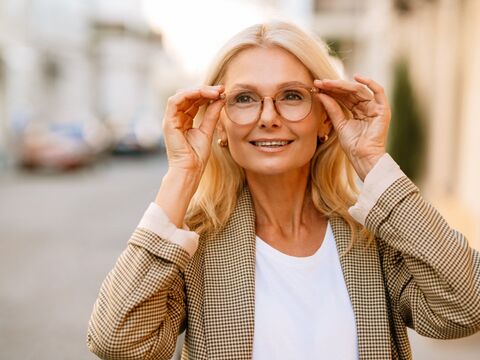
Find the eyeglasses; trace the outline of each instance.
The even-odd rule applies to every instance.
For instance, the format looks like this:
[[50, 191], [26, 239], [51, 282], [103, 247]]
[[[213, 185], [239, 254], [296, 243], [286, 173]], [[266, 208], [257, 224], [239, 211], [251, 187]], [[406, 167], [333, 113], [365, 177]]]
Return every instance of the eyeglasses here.
[[313, 88], [297, 86], [283, 89], [272, 97], [261, 96], [250, 90], [241, 90], [222, 96], [226, 99], [225, 106], [225, 110], [228, 117], [232, 122], [241, 125], [245, 125], [250, 124], [258, 120], [262, 112], [264, 103], [266, 98], [270, 98], [278, 114], [288, 121], [296, 122], [301, 120], [308, 116], [312, 108], [312, 94], [318, 92], [318, 88]]

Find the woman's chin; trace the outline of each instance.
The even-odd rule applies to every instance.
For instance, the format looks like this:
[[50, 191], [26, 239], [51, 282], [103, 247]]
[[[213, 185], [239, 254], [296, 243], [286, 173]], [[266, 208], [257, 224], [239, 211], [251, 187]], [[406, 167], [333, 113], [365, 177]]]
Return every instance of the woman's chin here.
[[255, 164], [251, 163], [247, 166], [243, 167], [248, 177], [249, 174], [257, 176], [282, 176], [290, 174], [297, 174], [301, 172], [308, 174], [309, 162], [307, 164], [295, 163], [289, 164], [284, 161], [259, 161]]

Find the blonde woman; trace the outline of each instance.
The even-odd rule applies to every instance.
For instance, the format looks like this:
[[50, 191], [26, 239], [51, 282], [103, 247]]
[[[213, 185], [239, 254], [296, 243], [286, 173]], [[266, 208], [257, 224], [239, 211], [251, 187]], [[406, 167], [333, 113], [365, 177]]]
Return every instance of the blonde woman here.
[[[230, 40], [221, 50], [203, 86], [181, 90], [169, 99], [163, 125], [169, 165], [155, 201], [150, 204], [122, 255], [104, 281], [89, 324], [88, 347], [104, 359], [171, 359], [180, 333], [187, 330], [181, 359], [411, 359], [406, 326], [423, 335], [443, 339], [467, 336], [480, 329], [480, 257], [460, 233], [450, 228], [437, 211], [423, 200], [417, 187], [406, 177], [384, 149], [391, 113], [383, 88], [371, 79], [356, 75], [354, 82], [340, 79], [330, 59], [325, 45], [290, 23], [275, 22], [249, 27]], [[355, 174], [365, 183], [359, 193], [355, 187]]]

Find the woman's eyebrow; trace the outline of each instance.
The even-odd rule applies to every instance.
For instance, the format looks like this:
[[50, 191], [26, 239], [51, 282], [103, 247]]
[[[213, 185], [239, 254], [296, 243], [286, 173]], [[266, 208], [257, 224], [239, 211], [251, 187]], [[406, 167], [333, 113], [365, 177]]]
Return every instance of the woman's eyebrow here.
[[[290, 82], [286, 82], [275, 85], [277, 89], [281, 89], [292, 86], [314, 86], [312, 85], [307, 85], [306, 83], [299, 81], [288, 81]], [[254, 85], [250, 84], [249, 84], [238, 83], [233, 85], [232, 90], [241, 89], [246, 89], [258, 91], [258, 87]]]

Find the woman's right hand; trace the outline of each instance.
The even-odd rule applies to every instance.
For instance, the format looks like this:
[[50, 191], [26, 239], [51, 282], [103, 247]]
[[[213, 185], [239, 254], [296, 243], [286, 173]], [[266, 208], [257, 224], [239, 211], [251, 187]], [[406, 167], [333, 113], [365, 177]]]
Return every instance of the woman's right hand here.
[[[165, 212], [171, 221], [178, 227], [182, 227], [187, 209], [193, 196], [196, 191], [211, 150], [211, 144], [214, 130], [218, 121], [224, 102], [219, 96], [224, 90], [223, 84], [218, 86], [202, 86], [192, 89], [181, 90], [169, 98], [163, 122], [164, 137], [169, 165], [168, 171], [162, 179], [162, 183], [156, 197], [155, 201]], [[201, 106], [208, 104], [201, 123], [197, 127], [193, 128], [193, 120]]]
[[[219, 99], [219, 95], [224, 91], [223, 85], [211, 86], [204, 85], [191, 89], [180, 90], [174, 95], [168, 99], [163, 125], [164, 137], [169, 165], [169, 170], [199, 174], [203, 172], [206, 163], [210, 154], [213, 133], [219, 118], [221, 110], [224, 104], [224, 99]], [[193, 120], [198, 112], [199, 108], [208, 103], [202, 122], [197, 127], [193, 128]]]

